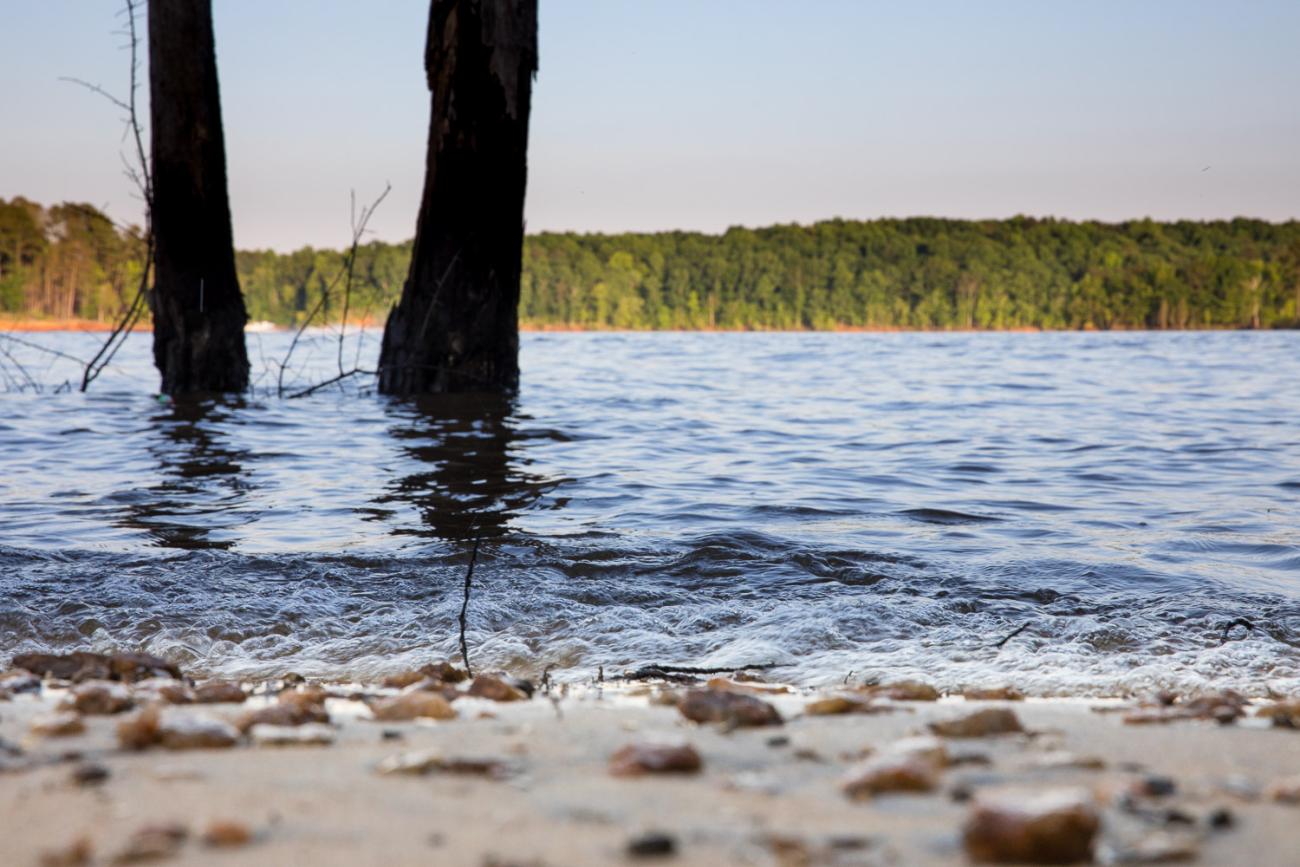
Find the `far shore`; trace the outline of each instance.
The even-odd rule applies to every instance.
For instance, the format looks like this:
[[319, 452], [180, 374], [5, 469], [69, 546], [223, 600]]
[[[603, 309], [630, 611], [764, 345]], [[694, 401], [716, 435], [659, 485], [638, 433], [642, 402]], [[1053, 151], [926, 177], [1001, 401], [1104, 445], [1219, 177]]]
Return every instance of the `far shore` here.
[[[1040, 333], [1047, 331], [1078, 333], [1108, 331], [1131, 333], [1155, 332], [1161, 329], [1098, 328], [1066, 329], [1046, 329], [1030, 326], [996, 329], [966, 328], [907, 328], [891, 326], [837, 326], [827, 329], [802, 328], [718, 327], [679, 329], [623, 329], [559, 323], [538, 323], [522, 322], [518, 330], [528, 333], [740, 333]], [[0, 317], [0, 332], [38, 333], [65, 332], [108, 333], [118, 328], [115, 322], [73, 318], [49, 319]], [[264, 322], [249, 322], [247, 333], [291, 332], [296, 326], [285, 326]], [[375, 330], [382, 328], [382, 322], [372, 317], [348, 322], [348, 328]], [[1163, 329], [1167, 331], [1236, 331], [1257, 329], [1220, 327], [1207, 327], [1190, 329]], [[136, 332], [148, 332], [152, 330], [151, 322], [139, 322], [131, 329]], [[1259, 330], [1292, 330], [1297, 326], [1276, 326]], [[334, 327], [340, 323], [330, 322], [312, 327]]]

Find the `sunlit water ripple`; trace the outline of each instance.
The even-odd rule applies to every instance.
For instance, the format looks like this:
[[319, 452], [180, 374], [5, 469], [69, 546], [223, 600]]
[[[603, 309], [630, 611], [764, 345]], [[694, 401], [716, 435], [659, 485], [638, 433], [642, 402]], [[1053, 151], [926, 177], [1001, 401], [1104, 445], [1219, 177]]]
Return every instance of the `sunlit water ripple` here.
[[[1156, 687], [1300, 688], [1300, 335], [1293, 333], [1114, 334], [526, 334], [521, 395], [512, 403], [475, 396], [412, 406], [348, 387], [292, 401], [265, 393], [288, 336], [249, 335], [260, 392], [243, 402], [174, 407], [157, 402], [147, 334], [136, 336], [90, 393], [0, 394], [0, 654], [43, 648], [135, 646], [173, 657], [199, 672], [371, 676], [456, 652], [456, 619], [471, 539], [482, 538], [467, 636], [476, 662], [537, 671], [551, 665], [571, 678], [651, 661], [713, 665], [779, 662], [778, 676], [809, 683], [918, 677], [945, 687], [1013, 682], [1035, 693], [1108, 692]], [[332, 336], [320, 332], [296, 356], [287, 381], [299, 386], [338, 371]], [[36, 379], [54, 386], [68, 373], [59, 361], [1, 339]], [[72, 354], [89, 355], [97, 335], [58, 334], [34, 338]], [[373, 333], [360, 356], [374, 357]]]

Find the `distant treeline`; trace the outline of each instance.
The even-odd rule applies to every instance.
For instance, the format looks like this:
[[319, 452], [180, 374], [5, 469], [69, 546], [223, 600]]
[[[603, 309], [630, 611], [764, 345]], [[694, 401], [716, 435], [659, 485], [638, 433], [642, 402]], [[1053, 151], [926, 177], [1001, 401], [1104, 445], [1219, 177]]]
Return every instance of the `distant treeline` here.
[[[850, 328], [949, 329], [1216, 328], [1297, 326], [1300, 322], [1300, 222], [1272, 223], [1256, 220], [1165, 223], [1143, 220], [1112, 224], [1017, 217], [1009, 220], [967, 221], [922, 218], [863, 221], [832, 220], [812, 225], [730, 230], [720, 235], [680, 232], [608, 235], [543, 233], [526, 238], [520, 312], [522, 323], [545, 327], [644, 329], [817, 329]], [[119, 230], [89, 205], [65, 204], [46, 209], [21, 199], [0, 202], [0, 312], [26, 317], [112, 319], [129, 301], [142, 249], [138, 230]], [[341, 315], [343, 252], [306, 248], [295, 252], [245, 251], [236, 257], [250, 318], [288, 325], [299, 323], [324, 295], [323, 320]], [[402, 289], [411, 245], [374, 242], [362, 247], [355, 266], [350, 310], [381, 319]]]

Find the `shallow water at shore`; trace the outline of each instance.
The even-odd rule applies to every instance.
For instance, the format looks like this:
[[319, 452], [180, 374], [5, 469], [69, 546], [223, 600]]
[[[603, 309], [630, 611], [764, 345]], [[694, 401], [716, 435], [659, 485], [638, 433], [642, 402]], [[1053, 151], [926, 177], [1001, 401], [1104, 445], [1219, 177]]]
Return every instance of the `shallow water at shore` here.
[[[1300, 684], [1300, 531], [1300, 354], [1294, 333], [1160, 334], [533, 334], [523, 337], [524, 384], [517, 402], [469, 397], [406, 405], [349, 388], [291, 401], [265, 394], [289, 335], [249, 335], [260, 393], [237, 403], [173, 406], [154, 399], [148, 335], [135, 335], [91, 393], [4, 394], [0, 438], [0, 651], [132, 645], [174, 657], [195, 670], [257, 677], [293, 671], [366, 678], [456, 650], [456, 619], [471, 539], [482, 537], [467, 637], [479, 662], [537, 670], [549, 665], [579, 673], [652, 661], [715, 665], [779, 662], [783, 679], [824, 683], [845, 677], [920, 677], [943, 686], [1014, 682], [1035, 693], [1077, 693], [1169, 686], [1293, 687]], [[337, 372], [333, 338], [319, 332], [297, 357], [287, 380], [303, 385]], [[67, 370], [32, 350], [7, 344], [43, 383], [60, 383]], [[38, 341], [83, 356], [100, 336], [59, 333]], [[359, 357], [374, 355], [373, 331]]]

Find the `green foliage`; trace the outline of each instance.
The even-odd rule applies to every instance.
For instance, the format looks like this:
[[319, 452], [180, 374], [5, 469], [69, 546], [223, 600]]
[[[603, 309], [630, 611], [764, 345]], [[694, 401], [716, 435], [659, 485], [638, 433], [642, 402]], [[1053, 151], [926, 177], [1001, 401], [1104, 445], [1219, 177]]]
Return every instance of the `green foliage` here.
[[[720, 235], [682, 232], [619, 235], [543, 233], [525, 239], [520, 322], [535, 327], [618, 329], [1005, 329], [1222, 328], [1300, 325], [1300, 222], [1272, 223], [1255, 220], [1158, 223], [1148, 219], [1112, 224], [1018, 217], [999, 221], [964, 221], [929, 218], [826, 222], [755, 229], [733, 228]], [[77, 315], [110, 319], [128, 303], [142, 247], [138, 237], [115, 232], [99, 212], [85, 205], [59, 205], [47, 211], [21, 199], [0, 203], [0, 308], [32, 315]], [[296, 326], [324, 295], [323, 322], [342, 314], [344, 253], [306, 248], [294, 252], [246, 251], [236, 254], [239, 276], [251, 319]], [[373, 242], [358, 249], [349, 314], [379, 322], [399, 296], [412, 245]]]

